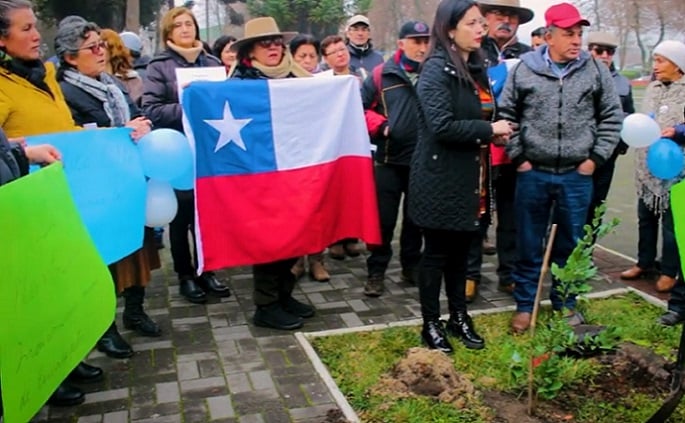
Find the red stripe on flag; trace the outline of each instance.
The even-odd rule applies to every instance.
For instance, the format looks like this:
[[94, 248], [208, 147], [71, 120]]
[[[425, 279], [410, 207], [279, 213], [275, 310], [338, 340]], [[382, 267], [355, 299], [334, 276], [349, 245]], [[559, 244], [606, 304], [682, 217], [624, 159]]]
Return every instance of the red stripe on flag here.
[[377, 245], [381, 243], [377, 203], [371, 158], [345, 156], [333, 162], [300, 169], [247, 175], [211, 177], [199, 178], [196, 183], [196, 204], [201, 248], [205, 271], [235, 266], [262, 263], [318, 252], [337, 241], [346, 238], [360, 238], [368, 244]]

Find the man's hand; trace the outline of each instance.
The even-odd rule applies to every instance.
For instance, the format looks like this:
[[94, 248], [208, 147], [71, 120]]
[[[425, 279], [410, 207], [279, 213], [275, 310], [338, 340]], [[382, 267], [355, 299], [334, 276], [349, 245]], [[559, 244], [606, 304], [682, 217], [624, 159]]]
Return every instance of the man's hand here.
[[665, 129], [664, 129], [661, 134], [662, 137], [665, 138], [672, 138], [675, 136], [676, 132], [674, 127], [670, 127]]
[[389, 126], [386, 125], [383, 131], [383, 136], [387, 138], [389, 135], [390, 131]]
[[522, 164], [518, 166], [517, 171], [518, 172], [526, 172], [532, 170], [532, 164], [528, 161], [526, 161], [522, 163]]
[[577, 169], [578, 173], [589, 176], [593, 174], [596, 168], [596, 165], [593, 160], [587, 159], [579, 165]]

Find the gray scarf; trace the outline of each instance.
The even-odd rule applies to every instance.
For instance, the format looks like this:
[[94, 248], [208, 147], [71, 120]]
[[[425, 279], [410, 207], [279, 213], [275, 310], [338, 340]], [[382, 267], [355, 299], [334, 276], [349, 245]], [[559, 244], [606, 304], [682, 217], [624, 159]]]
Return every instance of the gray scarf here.
[[[653, 113], [662, 130], [675, 125], [683, 121], [683, 111], [685, 107], [685, 77], [666, 85], [658, 81], [652, 82], [647, 88], [642, 105], [642, 112], [646, 114]], [[669, 208], [670, 190], [673, 185], [685, 178], [685, 169], [681, 174], [670, 180], [662, 180], [655, 177], [649, 172], [646, 161], [648, 148], [636, 148], [635, 163], [635, 172], [638, 197], [646, 204], [648, 208], [657, 214], [661, 214]]]
[[89, 77], [72, 69], [66, 69], [64, 72], [64, 80], [69, 83], [81, 89], [102, 102], [104, 110], [110, 120], [110, 126], [115, 127], [123, 127], [130, 119], [130, 110], [124, 94], [112, 77], [105, 73], [102, 73], [99, 80]]

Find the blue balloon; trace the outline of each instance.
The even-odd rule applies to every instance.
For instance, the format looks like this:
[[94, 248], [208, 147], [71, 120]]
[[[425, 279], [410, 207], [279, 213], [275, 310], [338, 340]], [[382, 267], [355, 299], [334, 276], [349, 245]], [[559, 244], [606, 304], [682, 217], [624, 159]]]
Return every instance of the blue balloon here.
[[647, 167], [651, 174], [660, 179], [668, 180], [677, 177], [682, 172], [685, 165], [685, 158], [682, 149], [673, 141], [666, 138], [661, 138], [650, 146], [647, 153]]
[[138, 143], [138, 148], [140, 152], [144, 172], [147, 177], [161, 181], [170, 181], [180, 177], [189, 171], [193, 166], [193, 156], [189, 141], [183, 133], [170, 129], [158, 129], [152, 131], [140, 139]]
[[180, 190], [189, 190], [194, 189], [194, 182], [195, 177], [194, 166], [190, 166], [186, 172], [182, 175], [169, 181], [170, 185], [175, 189]]

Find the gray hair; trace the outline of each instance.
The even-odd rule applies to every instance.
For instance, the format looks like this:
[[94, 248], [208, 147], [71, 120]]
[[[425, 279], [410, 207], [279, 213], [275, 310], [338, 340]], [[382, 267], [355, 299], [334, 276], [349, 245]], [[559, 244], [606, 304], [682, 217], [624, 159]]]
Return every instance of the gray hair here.
[[95, 23], [89, 22], [78, 16], [69, 16], [60, 21], [54, 41], [55, 52], [60, 62], [60, 66], [65, 65], [65, 56], [68, 54], [75, 55], [78, 53], [82, 43], [87, 37], [88, 33], [95, 31], [99, 33], [100, 29]]
[[33, 9], [33, 5], [30, 1], [26, 0], [0, 0], [0, 36], [5, 37], [9, 34], [9, 30], [11, 23], [9, 16], [10, 12], [21, 9]]

